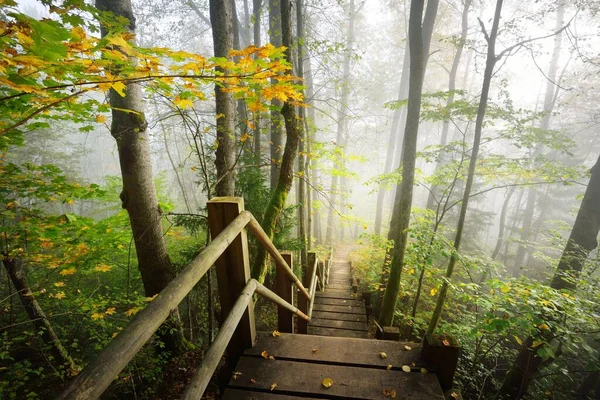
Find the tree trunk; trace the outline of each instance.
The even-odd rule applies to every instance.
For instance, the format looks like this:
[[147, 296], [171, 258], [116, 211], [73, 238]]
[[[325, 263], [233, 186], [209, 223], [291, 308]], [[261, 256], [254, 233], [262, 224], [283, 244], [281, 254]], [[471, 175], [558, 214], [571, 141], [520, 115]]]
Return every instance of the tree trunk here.
[[469, 201], [473, 184], [477, 159], [480, 145], [483, 125], [494, 68], [498, 58], [495, 53], [495, 45], [502, 8], [503, 0], [497, 0], [493, 23], [489, 38], [486, 33], [486, 38], [488, 45], [485, 70], [481, 94], [476, 120], [473, 145], [469, 165], [467, 179], [465, 186], [454, 242], [454, 247], [455, 251], [452, 252], [446, 272], [444, 281], [442, 285], [433, 315], [427, 330], [427, 334], [432, 334], [437, 326], [445, 301], [448, 289], [448, 283], [452, 276], [457, 259], [463, 231]]
[[380, 317], [380, 322], [384, 327], [392, 324], [397, 299], [400, 287], [400, 280], [403, 264], [407, 239], [407, 229], [409, 225], [413, 191], [418, 131], [420, 116], [421, 96], [424, 74], [424, 67], [425, 61], [423, 45], [423, 28], [421, 23], [424, 5], [424, 0], [412, 0], [409, 21], [410, 74], [407, 119], [403, 144], [402, 167], [402, 180], [397, 194], [399, 206], [397, 233], [394, 245], [390, 270], [390, 275], [385, 289]]
[[[554, 276], [549, 287], [558, 290], [574, 290], [577, 285], [577, 281], [589, 254], [597, 247], [597, 239], [600, 229], [600, 156], [591, 171], [591, 176], [569, 238], [563, 252]], [[532, 348], [533, 338], [529, 337], [525, 342], [516, 360], [504, 381], [497, 398], [519, 399], [526, 393], [529, 382], [540, 366], [541, 359]]]
[[[161, 223], [162, 212], [158, 204], [153, 178], [147, 123], [145, 119], [141, 86], [135, 83], [128, 83], [125, 96], [121, 96], [111, 88], [109, 92], [109, 100], [112, 110], [111, 134], [116, 139], [123, 182], [123, 189], [121, 194], [122, 206], [128, 213], [133, 235], [140, 272], [146, 296], [151, 297], [157, 294], [169, 284], [175, 274], [168, 256]], [[184, 338], [178, 313], [176, 309], [159, 334], [165, 342], [165, 349], [178, 353], [185, 351], [189, 347]], [[127, 18], [129, 22], [129, 30], [133, 32], [136, 28], [130, 0], [97, 0], [96, 5], [98, 9], [111, 12], [117, 16]], [[102, 36], [106, 36], [108, 32], [105, 26], [101, 26]]]
[[68, 368], [67, 375], [73, 375], [77, 373], [78, 369], [76, 365], [60, 341], [47, 317], [33, 295], [25, 279], [23, 268], [23, 263], [21, 259], [5, 257], [2, 261], [6, 269], [8, 275], [16, 290], [31, 321], [34, 326], [36, 333], [41, 334], [41, 338], [50, 348], [50, 353], [54, 361], [62, 367]]
[[[254, 44], [257, 48], [261, 46], [261, 28], [260, 24], [261, 20], [261, 16], [262, 0], [253, 0], [253, 28]], [[260, 163], [262, 152], [261, 113], [257, 111], [254, 114], [254, 130], [254, 153], [256, 161]]]
[[[271, 190], [275, 190], [278, 184], [278, 180], [280, 173], [280, 166], [282, 156], [283, 144], [283, 129], [284, 122], [279, 110], [282, 104], [279, 100], [273, 99], [271, 102], [272, 108], [270, 116], [271, 120], [270, 159], [271, 164], [270, 175], [270, 184]], [[281, 8], [279, 0], [269, 0], [269, 29], [270, 41], [274, 46], [278, 47], [282, 45]]]
[[[280, 168], [280, 172], [275, 189], [273, 193], [262, 222], [262, 226], [266, 234], [272, 239], [274, 235], [277, 222], [282, 212], [294, 178], [294, 162], [298, 152], [298, 146], [302, 136], [302, 130], [293, 106], [289, 102], [285, 102], [281, 110], [285, 125], [287, 137], [283, 156]], [[286, 48], [285, 53], [287, 60], [292, 60], [291, 50], [292, 44], [291, 19], [291, 5], [289, 0], [281, 0], [281, 23], [282, 43]], [[260, 246], [252, 268], [252, 277], [262, 283], [265, 279], [267, 271], [267, 255], [264, 247]], [[285, 74], [292, 75], [288, 70]]]
[[[235, 156], [236, 152], [234, 123], [235, 111], [235, 105], [232, 93], [223, 92], [221, 85], [215, 85], [216, 116], [219, 116], [216, 121], [217, 145], [215, 162], [217, 175], [217, 181], [215, 189], [216, 196], [235, 196]], [[210, 17], [213, 33], [214, 57], [228, 57], [229, 52], [233, 47], [234, 36], [233, 31], [233, 12], [232, 1], [224, 0], [210, 0]]]
[[[461, 30], [461, 35], [457, 46], [455, 55], [449, 75], [449, 84], [448, 88], [449, 92], [448, 98], [446, 104], [446, 109], [449, 109], [455, 98], [456, 82], [456, 78], [466, 40], [468, 33], [468, 14], [472, 1], [473, 0], [466, 0], [464, 4], [462, 15]], [[439, 193], [438, 187], [432, 186], [431, 190], [428, 197], [427, 208], [433, 210], [435, 209], [436, 197]], [[448, 119], [443, 121], [440, 143], [441, 146], [446, 146], [450, 124], [450, 120]], [[441, 167], [442, 163], [441, 157], [436, 163], [436, 170]]]
[[[297, 200], [298, 206], [298, 231], [301, 247], [300, 249], [302, 270], [304, 270], [307, 260], [307, 241], [306, 220], [307, 208], [306, 199], [307, 201], [306, 190], [307, 186], [305, 182], [306, 172], [306, 148], [305, 150], [306, 136], [304, 130], [303, 122], [305, 118], [305, 108], [300, 106], [298, 110], [300, 121], [297, 125], [301, 132], [301, 136], [299, 141], [298, 168], [298, 196]], [[304, 34], [303, 9], [303, 0], [297, 0], [296, 7], [297, 35], [297, 76], [303, 80], [303, 63], [304, 53], [303, 48]]]
[[513, 186], [509, 191], [504, 201], [500, 216], [498, 237], [497, 242], [491, 257], [492, 260], [495, 260], [500, 250], [502, 243], [504, 239], [504, 233], [505, 229], [507, 212], [510, 201], [513, 194], [514, 194], [515, 189]]
[[[345, 157], [343, 144], [347, 135], [348, 127], [347, 112], [348, 114], [348, 101], [350, 89], [350, 60], [353, 49], [355, 31], [354, 26], [356, 13], [354, 0], [350, 0], [348, 5], [349, 9], [348, 16], [349, 19], [343, 61], [343, 70], [341, 84], [340, 105], [337, 114], [337, 124], [336, 141], [335, 145], [339, 150], [340, 161]], [[331, 176], [330, 197], [330, 201], [328, 213], [326, 236], [326, 243], [330, 244], [332, 243], [335, 220], [337, 195], [339, 183], [339, 178], [336, 173]], [[342, 198], [341, 203], [345, 202]], [[343, 230], [343, 226], [339, 229]]]

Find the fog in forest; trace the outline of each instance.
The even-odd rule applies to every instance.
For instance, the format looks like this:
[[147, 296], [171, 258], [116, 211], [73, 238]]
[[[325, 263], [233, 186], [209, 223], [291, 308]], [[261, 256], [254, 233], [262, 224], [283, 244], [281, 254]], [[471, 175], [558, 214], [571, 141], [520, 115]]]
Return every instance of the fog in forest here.
[[[0, 1], [2, 57], [0, 61], [0, 171], [2, 270], [0, 297], [0, 399], [55, 398], [69, 386], [101, 350], [216, 238], [208, 232], [221, 227], [208, 201], [217, 197], [239, 197], [277, 249], [293, 252], [293, 273], [302, 276], [313, 251], [322, 260], [331, 248], [351, 262], [354, 287], [365, 302], [370, 335], [381, 327], [396, 327], [401, 341], [419, 346], [424, 338], [438, 337], [462, 347], [452, 388], [465, 399], [600, 399], [600, 279], [597, 239], [600, 228], [600, 107], [600, 2], [592, 0], [503, 1], [499, 0], [175, 0], [21, 1]], [[212, 269], [187, 291], [162, 326], [104, 393], [102, 398], [180, 398], [236, 299], [223, 301], [222, 277]], [[272, 291], [276, 285], [275, 268], [261, 239], [249, 234], [245, 272]], [[257, 331], [277, 330], [277, 308], [262, 297], [254, 306]], [[220, 399], [216, 377], [205, 394]]]

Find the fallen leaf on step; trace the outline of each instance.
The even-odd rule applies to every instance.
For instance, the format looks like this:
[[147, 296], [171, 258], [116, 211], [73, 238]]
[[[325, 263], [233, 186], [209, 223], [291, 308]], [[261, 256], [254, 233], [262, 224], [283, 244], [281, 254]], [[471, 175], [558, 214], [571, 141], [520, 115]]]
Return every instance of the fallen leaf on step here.
[[275, 359], [273, 356], [269, 355], [268, 359], [272, 360], [276, 360]]
[[322, 382], [322, 386], [326, 388], [330, 388], [333, 384], [334, 383], [332, 379], [330, 378], [324, 378]]
[[387, 354], [384, 352], [380, 352], [380, 356], [382, 360], [383, 359], [387, 358]]
[[392, 389], [391, 391], [387, 389], [383, 389], [383, 396], [387, 398], [394, 398], [396, 397], [396, 393], [395, 389]]
[[278, 330], [274, 330], [272, 333], [273, 338], [274, 337], [278, 337], [280, 336], [280, 332]]
[[407, 345], [405, 345], [404, 348], [407, 352], [408, 351], [412, 350], [412, 347], [411, 347]]
[[233, 379], [236, 380], [241, 374], [242, 376], [242, 373], [238, 371], [234, 371], [232, 375]]
[[455, 399], [459, 399], [459, 397], [458, 393], [454, 392], [452, 392], [450, 396]]
[[313, 354], [319, 351], [319, 349], [317, 348], [313, 348], [312, 351]]
[[422, 374], [427, 374], [428, 372], [429, 371], [425, 368], [421, 368], [420, 371]]
[[267, 350], [263, 350], [261, 353], [261, 355], [264, 359], [268, 359], [269, 358], [269, 354]]
[[408, 373], [411, 372], [411, 367], [407, 365], [403, 365], [402, 368], [403, 371]]
[[273, 383], [272, 385], [271, 383], [270, 390], [272, 391], [278, 386], [277, 383]]
[[388, 365], [387, 366], [387, 370], [391, 370], [392, 369], [392, 365], [390, 364]]
[[450, 342], [446, 339], [445, 339], [441, 342], [445, 345], [443, 346], [450, 346]]
[[255, 384], [256, 382], [257, 381], [253, 378], [250, 378], [250, 384]]

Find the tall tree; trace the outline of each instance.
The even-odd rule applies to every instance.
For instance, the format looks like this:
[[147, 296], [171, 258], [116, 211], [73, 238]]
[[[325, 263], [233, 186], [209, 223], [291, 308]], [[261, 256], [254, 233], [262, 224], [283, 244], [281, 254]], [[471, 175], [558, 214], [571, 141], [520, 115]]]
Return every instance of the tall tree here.
[[[301, 131], [301, 137], [299, 142], [298, 157], [298, 234], [301, 241], [301, 265], [305, 267], [307, 259], [307, 217], [306, 219], [308, 209], [307, 204], [308, 197], [307, 192], [308, 186], [305, 181], [308, 178], [306, 164], [307, 159], [306, 155], [307, 133], [308, 131], [304, 129], [305, 111], [304, 107], [299, 107], [298, 114], [301, 122], [298, 127]], [[296, 47], [298, 60], [297, 61], [297, 76], [303, 80], [304, 52], [304, 27], [303, 4], [303, 0], [297, 0], [296, 9], [297, 42]]]
[[[151, 297], [163, 290], [173, 278], [175, 273], [168, 256], [161, 223], [162, 211], [159, 207], [154, 183], [146, 118], [145, 120], [141, 86], [136, 83], [127, 83], [126, 93], [123, 97], [112, 88], [109, 92], [109, 100], [112, 110], [111, 135], [116, 139], [123, 182], [123, 189], [120, 195], [123, 207], [128, 213], [134, 240], [138, 263], [146, 296]], [[186, 350], [188, 346], [183, 336], [178, 312], [174, 311], [167, 323], [172, 328], [162, 329], [162, 336], [168, 350], [179, 352]], [[135, 32], [135, 21], [130, 0], [96, 0], [97, 9], [112, 12], [115, 16], [125, 18], [129, 21], [128, 28], [131, 32]], [[101, 25], [102, 37], [109, 34], [106, 25]]]
[[402, 150], [402, 180], [397, 194], [399, 203], [398, 222], [392, 255], [389, 278], [385, 289], [380, 317], [380, 323], [385, 326], [391, 325], [400, 288], [400, 281], [408, 236], [407, 229], [409, 225], [414, 181], [418, 132], [420, 116], [421, 97], [424, 75], [423, 27], [422, 20], [424, 5], [424, 0], [412, 0], [410, 9], [409, 26], [410, 72], [407, 117]]
[[489, 93], [495, 65], [499, 58], [496, 54], [495, 48], [502, 8], [503, 0], [497, 0], [495, 10], [491, 31], [490, 30], [489, 36], [482, 23], [482, 30], [488, 46], [481, 94], [476, 119], [473, 145], [469, 162], [468, 173], [462, 200], [454, 241], [454, 250], [451, 255], [445, 274], [445, 279], [440, 290], [433, 315], [427, 330], [427, 334], [433, 333], [439, 320], [445, 301], [449, 285], [449, 281], [452, 276], [456, 262], [464, 228], [467, 209], [475, 176], [475, 171], [483, 127], [483, 123], [487, 107]]
[[[265, 232], [270, 238], [274, 237], [276, 225], [285, 206], [286, 200], [292, 185], [294, 176], [294, 164], [298, 151], [298, 146], [302, 136], [302, 131], [294, 106], [290, 101], [286, 101], [281, 108], [281, 114], [284, 120], [287, 138], [276, 185], [262, 221], [262, 226]], [[286, 47], [285, 54], [287, 59], [291, 62], [292, 58], [291, 48], [293, 43], [292, 39], [291, 16], [291, 4], [289, 0], [281, 0], [281, 29], [282, 45]], [[252, 276], [263, 283], [267, 272], [267, 255], [264, 247], [259, 246], [256, 257], [252, 267]], [[287, 71], [286, 74], [291, 75], [291, 71]]]
[[[233, 196], [235, 191], [235, 159], [236, 151], [234, 126], [235, 106], [233, 94], [222, 90], [221, 86], [217, 84], [215, 90], [216, 113], [217, 117], [216, 123], [217, 145], [215, 162], [217, 183], [215, 189], [216, 196]], [[233, 32], [233, 9], [231, 0], [210, 0], [209, 4], [215, 57], [228, 57], [229, 53], [233, 46], [234, 37]], [[222, 68], [217, 70], [226, 73]]]
[[[273, 99], [271, 103], [272, 107], [271, 111], [270, 154], [271, 167], [270, 170], [270, 184], [271, 190], [275, 190], [278, 184], [278, 180], [280, 173], [280, 166], [282, 156], [283, 142], [283, 122], [281, 114], [278, 110], [282, 105], [281, 101], [277, 99]], [[281, 9], [280, 0], [269, 0], [269, 30], [270, 42], [275, 46], [282, 46], [282, 30]]]
[[[253, 0], [252, 5], [253, 3], [253, 28], [254, 46], [259, 47], [261, 46], [261, 16], [262, 0]], [[257, 160], [260, 160], [262, 155], [262, 149], [261, 116], [260, 112], [254, 112], [254, 153]]]

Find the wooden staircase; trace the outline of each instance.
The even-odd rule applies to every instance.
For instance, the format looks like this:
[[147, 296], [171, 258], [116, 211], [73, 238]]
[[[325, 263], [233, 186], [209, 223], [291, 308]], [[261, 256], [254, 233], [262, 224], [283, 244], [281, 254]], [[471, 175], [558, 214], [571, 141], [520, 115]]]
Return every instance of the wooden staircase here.
[[[425, 366], [419, 359], [421, 348], [419, 344], [367, 339], [367, 320], [364, 302], [352, 291], [350, 264], [347, 260], [334, 258], [329, 272], [327, 289], [316, 294], [311, 321], [308, 326], [308, 335], [264, 332], [259, 332], [255, 346], [245, 351], [239, 360], [222, 398], [226, 400], [243, 399], [279, 399], [283, 400], [304, 399], [392, 399], [438, 400], [445, 399], [435, 374], [422, 371]], [[325, 387], [324, 381], [327, 377], [333, 381], [331, 387]], [[404, 372], [403, 367], [410, 367], [410, 372]]]

